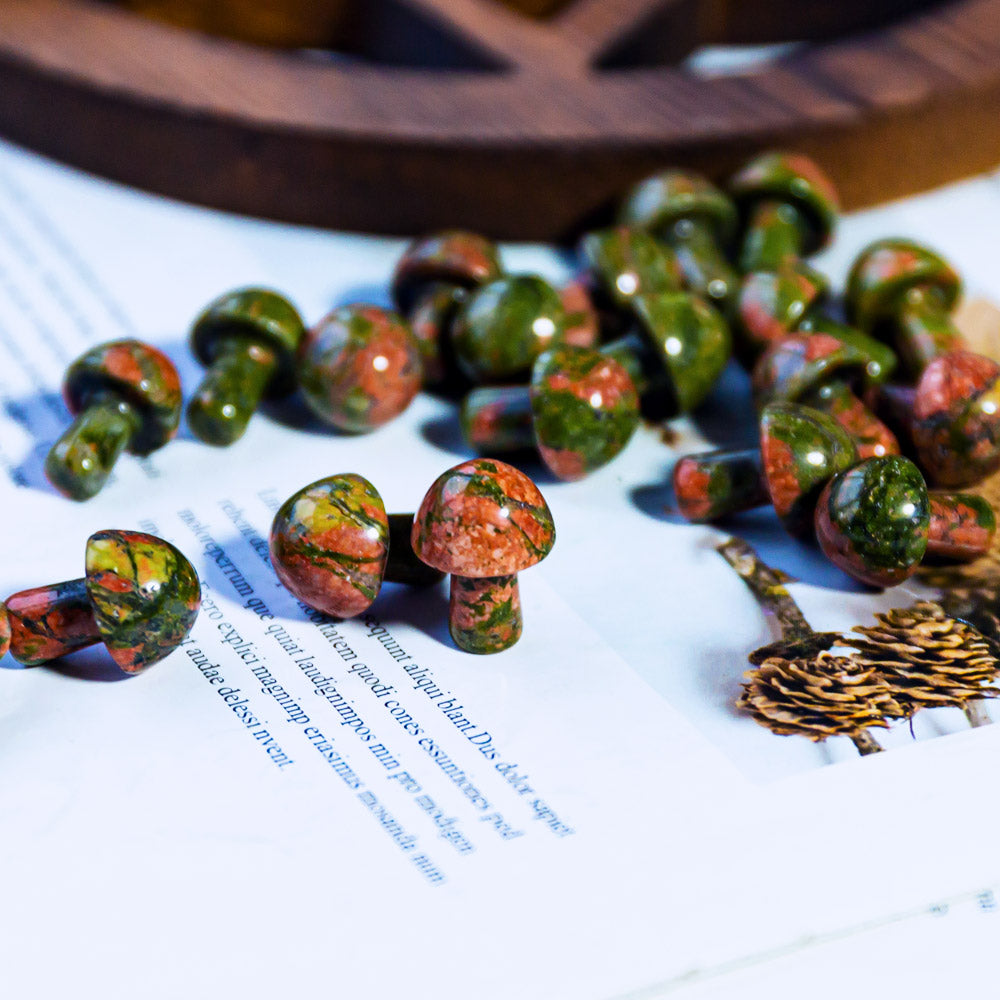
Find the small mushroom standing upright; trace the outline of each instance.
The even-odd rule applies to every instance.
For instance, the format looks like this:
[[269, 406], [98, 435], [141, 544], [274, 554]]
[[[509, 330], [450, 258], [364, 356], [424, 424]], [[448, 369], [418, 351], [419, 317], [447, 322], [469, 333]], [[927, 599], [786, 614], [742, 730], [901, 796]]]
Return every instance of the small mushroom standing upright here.
[[91, 535], [86, 544], [84, 578], [18, 592], [5, 601], [11, 629], [10, 650], [15, 659], [27, 666], [40, 665], [101, 641], [122, 672], [134, 674], [162, 660], [184, 640], [196, 620], [201, 600], [199, 579], [189, 560], [171, 544], [155, 535], [125, 530], [103, 530]]
[[687, 287], [728, 314], [738, 283], [738, 278], [726, 258], [725, 249], [732, 241], [737, 225], [737, 213], [732, 199], [705, 178], [693, 172], [671, 170], [648, 177], [630, 191], [619, 213], [620, 222], [647, 229], [673, 249]]
[[360, 475], [349, 473], [324, 478], [298, 490], [283, 503], [275, 515], [270, 532], [270, 552], [273, 568], [287, 589], [309, 607], [341, 619], [351, 618], [369, 609], [385, 580], [426, 586], [440, 581], [444, 575], [417, 559], [411, 547], [412, 514], [387, 515], [381, 496], [372, 484]]
[[459, 307], [471, 290], [501, 276], [502, 270], [497, 247], [492, 241], [476, 233], [462, 230], [447, 230], [420, 237], [409, 245], [398, 262], [392, 280], [392, 297], [397, 309], [408, 320], [419, 344], [424, 373], [424, 382], [429, 388], [449, 389], [458, 377], [450, 336], [450, 331]]
[[803, 155], [769, 151], [752, 159], [730, 179], [729, 190], [739, 209], [744, 223], [744, 230], [739, 265], [742, 272], [775, 271], [822, 248], [829, 242], [839, 214], [839, 198], [832, 182], [813, 160]]
[[301, 391], [309, 408], [320, 418], [338, 429], [353, 433], [370, 432], [395, 418], [407, 408], [421, 387], [422, 371], [419, 347], [407, 323], [396, 312], [367, 304], [352, 304], [335, 309], [306, 332], [299, 349], [298, 374]]
[[176, 436], [181, 414], [182, 400], [179, 376], [172, 362], [156, 348], [136, 340], [128, 339], [101, 344], [87, 351], [70, 365], [64, 378], [63, 393], [67, 407], [76, 419], [49, 451], [45, 464], [45, 473], [50, 482], [61, 494], [76, 500], [88, 500], [101, 490], [122, 452], [126, 450], [145, 457]]
[[266, 395], [276, 397], [289, 394], [296, 385], [295, 366], [296, 352], [304, 333], [303, 321], [295, 308], [285, 297], [271, 290], [250, 287], [231, 291], [212, 301], [195, 320], [190, 335], [191, 350], [208, 370], [188, 404], [187, 419], [193, 433], [207, 443], [224, 446], [234, 443], [244, 434], [250, 419]]
[[442, 474], [429, 489], [413, 521], [412, 546], [420, 560], [451, 575], [450, 632], [457, 646], [466, 652], [482, 654], [499, 652], [515, 644], [523, 631], [517, 573], [539, 562], [549, 554], [556, 537], [551, 512], [540, 491], [527, 476], [505, 463], [491, 459], [477, 459], [460, 464]]
[[481, 453], [493, 454], [537, 446], [546, 467], [561, 480], [576, 481], [611, 461], [627, 444], [639, 423], [639, 398], [629, 375], [619, 363], [595, 350], [565, 345], [547, 351], [534, 362], [530, 386], [480, 387], [470, 392], [461, 405], [460, 419], [466, 440]]

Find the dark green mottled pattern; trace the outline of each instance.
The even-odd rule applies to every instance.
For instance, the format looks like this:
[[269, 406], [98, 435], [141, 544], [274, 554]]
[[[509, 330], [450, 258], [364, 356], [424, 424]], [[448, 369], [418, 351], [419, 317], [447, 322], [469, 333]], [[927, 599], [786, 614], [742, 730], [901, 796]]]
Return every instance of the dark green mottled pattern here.
[[728, 324], [719, 312], [698, 297], [685, 293], [662, 293], [638, 297], [633, 307], [646, 336], [655, 348], [670, 381], [678, 413], [686, 413], [699, 405], [717, 381], [731, 355], [732, 345]]
[[171, 544], [155, 536], [137, 532], [108, 530], [95, 533], [88, 541], [86, 552], [87, 590], [101, 636], [111, 656], [124, 672], [135, 673], [163, 659], [187, 636], [197, 617], [201, 599], [199, 579], [190, 562]]
[[805, 218], [794, 205], [768, 200], [755, 202], [752, 208], [739, 259], [739, 267], [743, 272], [764, 271], [775, 271], [794, 263], [805, 254], [809, 239], [809, 225]]
[[719, 450], [681, 457], [675, 465], [673, 473], [674, 494], [681, 514], [689, 521], [701, 523], [715, 521], [767, 504], [770, 498], [764, 481], [760, 452], [755, 449], [741, 450]]
[[473, 381], [485, 382], [516, 378], [526, 375], [536, 357], [550, 346], [560, 343], [564, 335], [566, 318], [559, 293], [547, 282], [537, 276], [522, 275], [495, 280], [482, 286], [468, 296], [456, 317], [453, 329], [453, 343], [460, 366]]
[[561, 478], [575, 480], [608, 463], [625, 447], [638, 425], [639, 417], [638, 395], [628, 373], [612, 359], [592, 350], [563, 346], [546, 352], [537, 359], [532, 372], [531, 397], [535, 435], [544, 458], [552, 471]]
[[773, 344], [758, 360], [753, 373], [754, 400], [758, 408], [777, 400], [796, 401], [833, 378], [850, 380], [863, 377], [867, 360], [859, 351], [835, 338], [824, 334], [790, 334]]
[[777, 514], [791, 533], [804, 534], [809, 530], [816, 500], [823, 487], [832, 476], [855, 465], [858, 459], [856, 446], [846, 431], [830, 417], [810, 407], [795, 403], [779, 402], [768, 404], [762, 411], [760, 424], [761, 454], [766, 483]]
[[295, 355], [305, 331], [301, 316], [288, 299], [276, 292], [262, 288], [251, 287], [231, 291], [212, 301], [195, 320], [190, 335], [191, 349], [203, 364], [211, 366], [222, 351], [231, 351], [230, 344], [233, 340], [259, 344], [273, 352], [277, 363], [267, 390], [274, 395], [290, 392], [295, 386]]
[[521, 636], [523, 625], [517, 576], [504, 576], [472, 579], [452, 576], [450, 604], [450, 632], [457, 646], [466, 652], [483, 655], [500, 652], [513, 646]]
[[907, 576], [923, 558], [927, 547], [930, 507], [927, 489], [919, 470], [912, 462], [901, 456], [889, 456], [882, 458], [872, 458], [832, 479], [822, 515], [830, 527], [820, 533], [822, 542], [836, 535], [842, 558], [838, 565], [870, 582], [872, 575], [884, 577], [887, 583], [897, 582]]
[[627, 311], [637, 296], [679, 290], [681, 286], [681, 273], [673, 251], [665, 244], [643, 229], [625, 226], [619, 226], [589, 233], [580, 242], [581, 255], [601, 291], [616, 308]]
[[809, 314], [799, 327], [799, 332], [824, 334], [835, 338], [848, 347], [864, 356], [866, 360], [864, 371], [866, 385], [875, 385], [882, 384], [890, 379], [898, 367], [898, 360], [894, 351], [884, 343], [856, 328], [840, 322], [827, 315], [814, 311]]
[[137, 432], [141, 420], [135, 409], [122, 399], [110, 395], [105, 399], [92, 398], [89, 406], [80, 413], [47, 454], [45, 465], [45, 474], [51, 484], [64, 496], [80, 501], [93, 497], [103, 488], [117, 461]]

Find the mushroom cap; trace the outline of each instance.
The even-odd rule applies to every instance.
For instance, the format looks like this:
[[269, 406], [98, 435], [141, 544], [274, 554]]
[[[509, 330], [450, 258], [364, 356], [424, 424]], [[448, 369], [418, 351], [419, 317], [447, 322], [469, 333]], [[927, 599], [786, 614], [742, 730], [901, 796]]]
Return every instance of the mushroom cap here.
[[985, 497], [973, 493], [929, 491], [930, 504], [929, 549], [935, 558], [959, 561], [971, 561], [989, 553], [996, 530], [996, 515], [990, 503]]
[[718, 380], [732, 353], [732, 341], [728, 324], [719, 311], [697, 296], [681, 291], [638, 296], [633, 307], [642, 333], [654, 349], [673, 394], [673, 414], [689, 412], [700, 404]]
[[274, 352], [277, 364], [268, 387], [271, 395], [286, 394], [294, 388], [296, 352], [305, 332], [303, 321], [295, 308], [285, 297], [274, 291], [262, 288], [248, 287], [228, 292], [209, 303], [195, 320], [190, 335], [191, 350], [205, 366], [210, 366], [214, 362], [222, 345], [229, 339], [237, 338], [258, 344]]
[[127, 673], [135, 673], [167, 657], [189, 633], [196, 619], [201, 601], [200, 585], [197, 574], [188, 559], [168, 542], [156, 536], [134, 531], [104, 530], [92, 534], [86, 545], [86, 585], [98, 629], [110, 654], [120, 668]]
[[829, 178], [812, 159], [803, 155], [780, 152], [767, 152], [751, 160], [731, 178], [729, 185], [730, 192], [745, 216], [756, 202], [763, 200], [772, 200], [793, 205], [810, 225], [805, 252], [811, 253], [825, 246], [832, 234], [840, 211], [839, 198], [835, 187]]
[[635, 185], [628, 194], [619, 212], [619, 221], [627, 225], [639, 226], [664, 235], [676, 222], [687, 219], [707, 222], [711, 226], [718, 241], [723, 244], [731, 242], [737, 228], [737, 211], [731, 199], [705, 177], [693, 172], [677, 170], [669, 170], [649, 177]]
[[617, 309], [628, 310], [639, 295], [663, 292], [678, 291], [682, 288], [683, 276], [675, 254], [669, 246], [642, 228], [621, 225], [588, 233], [580, 241], [580, 253], [598, 288]]
[[773, 343], [759, 358], [753, 370], [752, 381], [754, 400], [758, 408], [774, 401], [783, 400], [795, 402], [833, 378], [849, 381], [863, 378], [867, 370], [868, 358], [860, 349], [832, 335], [818, 333], [792, 333]]
[[592, 348], [596, 347], [600, 341], [600, 318], [584, 280], [579, 278], [567, 283], [558, 290], [565, 314], [565, 322], [564, 343], [574, 346]]
[[428, 286], [439, 283], [470, 289], [500, 276], [502, 270], [496, 245], [487, 238], [472, 232], [461, 230], [450, 230], [422, 236], [409, 245], [398, 262], [392, 280], [392, 296], [397, 308], [406, 316]]
[[833, 337], [867, 357], [864, 375], [864, 381], [867, 386], [879, 385], [887, 382], [895, 372], [898, 366], [898, 359], [894, 351], [886, 344], [854, 327], [844, 324], [826, 316], [813, 314], [808, 317], [799, 328], [800, 333], [823, 334]]
[[456, 316], [452, 329], [452, 341], [460, 367], [476, 383], [520, 378], [527, 374], [535, 359], [549, 347], [562, 342], [566, 318], [560, 295], [546, 280], [534, 275], [519, 275], [499, 278], [481, 286], [469, 294]]
[[1000, 468], [1000, 365], [991, 359], [968, 351], [951, 351], [934, 359], [925, 369], [917, 385], [914, 399], [911, 432], [919, 461], [929, 479], [937, 485], [955, 487], [973, 485]]
[[323, 420], [342, 430], [359, 433], [373, 430], [398, 416], [409, 406], [422, 384], [420, 348], [408, 324], [396, 313], [373, 305], [352, 304], [334, 310], [308, 331], [300, 346], [298, 372], [300, 388], [310, 409]]
[[491, 577], [515, 574], [535, 564], [548, 555], [555, 541], [555, 530], [551, 513], [543, 496], [530, 478], [508, 464], [492, 459], [475, 459], [461, 464], [443, 473], [430, 488], [414, 518], [412, 541], [414, 551], [421, 560], [444, 572], [472, 578]]
[[853, 263], [847, 280], [846, 303], [850, 317], [864, 330], [877, 332], [881, 321], [891, 320], [902, 305], [906, 295], [914, 288], [923, 288], [936, 297], [944, 309], [949, 310], [955, 305], [961, 293], [961, 278], [944, 258], [926, 246], [907, 239], [889, 238], [875, 241], [863, 249]]
[[4, 656], [7, 652], [10, 646], [11, 630], [8, 613], [5, 605], [0, 603], [0, 657]]
[[737, 295], [734, 324], [734, 336], [738, 354], [750, 364], [768, 346], [796, 329], [809, 313], [826, 298], [829, 286], [828, 278], [800, 260], [774, 271], [751, 271], [743, 277]]
[[365, 611], [377, 597], [383, 581], [389, 553], [389, 523], [382, 498], [371, 482], [356, 473], [327, 477], [304, 487], [285, 500], [274, 517], [270, 533], [270, 559], [279, 578], [289, 591], [310, 607], [338, 618], [350, 618]]
[[466, 290], [454, 285], [439, 284], [418, 300], [410, 311], [408, 317], [411, 330], [417, 342], [420, 353], [425, 387], [441, 389], [458, 388], [465, 378], [457, 371], [450, 331], [458, 311], [467, 294]]
[[560, 480], [575, 481], [612, 460], [628, 443], [639, 422], [639, 398], [629, 373], [616, 361], [592, 349], [564, 345], [544, 352], [533, 365], [530, 395], [537, 446], [546, 465]]
[[126, 402], [135, 409], [140, 419], [140, 428], [128, 445], [128, 450], [138, 455], [146, 455], [164, 445], [176, 435], [183, 405], [178, 371], [166, 355], [150, 345], [131, 339], [124, 339], [95, 346], [76, 359], [67, 370], [63, 385], [63, 394], [69, 410], [75, 415], [88, 407], [91, 401], [109, 394]]
[[846, 431], [834, 419], [815, 409], [798, 403], [774, 402], [765, 406], [760, 417], [760, 449], [765, 482], [776, 512], [790, 532], [804, 535], [811, 526], [815, 502], [822, 488], [832, 476], [855, 465], [858, 460], [856, 445]]
[[832, 478], [822, 491], [815, 510], [815, 529], [822, 550], [833, 563], [855, 578], [876, 587], [892, 586], [911, 576], [927, 550], [930, 515], [930, 501], [926, 485], [916, 465], [905, 457], [894, 455], [869, 459]]

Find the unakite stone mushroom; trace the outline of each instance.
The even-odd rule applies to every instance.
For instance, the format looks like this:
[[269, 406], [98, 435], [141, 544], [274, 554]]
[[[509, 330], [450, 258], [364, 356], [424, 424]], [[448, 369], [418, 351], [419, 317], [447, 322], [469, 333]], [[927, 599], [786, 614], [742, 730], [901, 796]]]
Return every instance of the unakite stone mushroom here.
[[813, 507], [822, 488], [833, 475], [850, 468], [858, 462], [857, 448], [847, 432], [829, 416], [811, 407], [796, 403], [776, 402], [763, 407], [760, 420], [760, 450], [717, 450], [683, 457], [675, 465], [673, 481], [675, 495], [681, 514], [691, 521], [717, 520], [761, 505], [769, 500], [786, 528], [794, 534], [803, 535], [811, 529]]
[[728, 313], [738, 282], [737, 276], [726, 259], [725, 250], [731, 243], [737, 227], [737, 212], [731, 199], [703, 176], [689, 171], [669, 170], [644, 179], [629, 192], [619, 213], [620, 222], [647, 229], [673, 249], [687, 288]]
[[496, 244], [481, 235], [463, 230], [448, 230], [421, 237], [409, 245], [397, 264], [392, 281], [393, 300], [398, 310], [410, 323], [420, 346], [425, 386], [450, 392], [459, 388], [462, 382], [451, 342], [451, 329], [460, 306], [469, 291], [502, 275], [502, 269]]
[[5, 602], [11, 624], [11, 655], [26, 666], [37, 666], [98, 642], [103, 642], [115, 663], [126, 673], [136, 673], [164, 659], [185, 639], [196, 619], [201, 599], [199, 579], [189, 560], [170, 543], [150, 534], [121, 530], [105, 530], [94, 533], [87, 541], [84, 578], [18, 592]]
[[915, 390], [891, 386], [881, 392], [883, 404], [911, 436], [920, 465], [931, 481], [940, 486], [959, 487], [975, 484], [1000, 467], [1000, 364], [967, 350], [949, 315], [961, 292], [959, 277], [939, 254], [910, 240], [889, 239], [877, 241], [863, 250], [852, 267], [848, 280], [847, 303], [854, 321], [865, 330], [894, 344], [905, 366], [917, 380]]
[[9, 617], [5, 606], [0, 604], [0, 658], [7, 653], [10, 643], [10, 628]]
[[839, 198], [832, 182], [814, 161], [803, 155], [771, 151], [754, 158], [730, 179], [729, 190], [739, 209], [744, 223], [743, 243], [739, 263], [741, 271], [774, 270], [820, 249], [829, 241], [839, 213]]
[[540, 491], [527, 476], [503, 462], [486, 458], [465, 462], [443, 473], [432, 485], [415, 516], [411, 541], [418, 558], [451, 576], [450, 632], [457, 646], [465, 651], [480, 654], [499, 652], [515, 644], [523, 631], [517, 573], [539, 562], [549, 554], [556, 538], [552, 515]]
[[[830, 415], [849, 433], [856, 443], [861, 458], [900, 453], [896, 436], [857, 395], [855, 389], [863, 390], [868, 382], [868, 370], [874, 365], [881, 371], [877, 358], [883, 346], [855, 331], [856, 337], [846, 341], [832, 334], [818, 332], [790, 334], [772, 344], [759, 359], [753, 371], [753, 387], [755, 402], [759, 407], [776, 400], [802, 402]], [[864, 340], [870, 341], [875, 354], [865, 349]]]
[[191, 349], [208, 371], [187, 406], [188, 425], [200, 439], [211, 444], [224, 446], [232, 444], [244, 434], [249, 421], [264, 397], [286, 395], [295, 388], [295, 356], [304, 333], [303, 321], [295, 308], [284, 296], [270, 290], [256, 287], [233, 290], [212, 301], [196, 319], [190, 334]]
[[65, 375], [63, 393], [67, 407], [77, 419], [50, 449], [45, 464], [45, 473], [53, 487], [64, 495], [76, 500], [90, 499], [101, 490], [124, 449], [144, 457], [164, 445], [176, 435], [180, 419], [182, 400], [178, 373], [169, 358], [156, 348], [136, 340], [128, 339], [102, 344], [87, 351], [72, 363]]
[[473, 390], [463, 402], [460, 416], [465, 439], [480, 452], [492, 454], [537, 446], [545, 464], [560, 480], [577, 481], [612, 460], [626, 446], [639, 422], [639, 397], [626, 370], [614, 360], [593, 350], [565, 345], [547, 351], [535, 361], [530, 386], [484, 387]]
[[634, 324], [629, 334], [601, 347], [602, 353], [617, 360], [628, 372], [640, 396], [644, 414], [653, 421], [689, 412], [700, 404], [718, 380], [731, 354], [731, 340], [728, 324], [718, 311], [698, 297], [685, 292], [667, 292], [637, 296], [632, 305]]
[[444, 577], [415, 558], [410, 541], [412, 515], [387, 515], [381, 496], [373, 485], [361, 475], [350, 473], [327, 477], [299, 489], [286, 500], [275, 515], [270, 532], [270, 554], [273, 567], [287, 589], [309, 607], [342, 619], [354, 617], [370, 607], [385, 581], [431, 584]]
[[300, 386], [308, 406], [318, 417], [341, 430], [357, 433], [372, 431], [398, 416], [409, 406], [421, 386], [422, 373], [419, 347], [407, 323], [396, 313], [373, 305], [355, 304], [335, 309], [307, 332], [300, 346], [298, 369]]
[[495, 279], [469, 294], [456, 316], [452, 329], [452, 339], [459, 366], [475, 384], [517, 379], [526, 375], [537, 357], [547, 349], [563, 342], [566, 325], [566, 314], [558, 291], [544, 279], [534, 275], [518, 275]]

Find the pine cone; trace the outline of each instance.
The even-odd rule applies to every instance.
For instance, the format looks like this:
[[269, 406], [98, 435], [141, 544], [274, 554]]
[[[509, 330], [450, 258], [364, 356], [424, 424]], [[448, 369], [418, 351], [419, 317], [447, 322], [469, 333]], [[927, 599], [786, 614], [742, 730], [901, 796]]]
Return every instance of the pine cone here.
[[948, 706], [965, 707], [969, 702], [1000, 695], [1000, 689], [993, 686], [1000, 672], [1000, 664], [983, 635], [968, 625], [949, 617], [939, 605], [928, 602], [921, 602], [908, 609], [896, 609], [876, 615], [879, 625], [854, 629], [862, 638], [846, 635], [843, 642], [859, 651], [851, 656], [861, 666], [875, 670], [886, 682], [894, 698], [901, 705], [903, 717], [910, 716], [921, 708]]
[[874, 669], [865, 667], [848, 658], [824, 652], [812, 658], [788, 659], [773, 656], [754, 669], [747, 672], [737, 707], [748, 712], [759, 723], [779, 735], [800, 735], [817, 742], [838, 734], [859, 739], [863, 730], [871, 726], [887, 727], [886, 718], [899, 716], [900, 706], [894, 701], [888, 687]]

